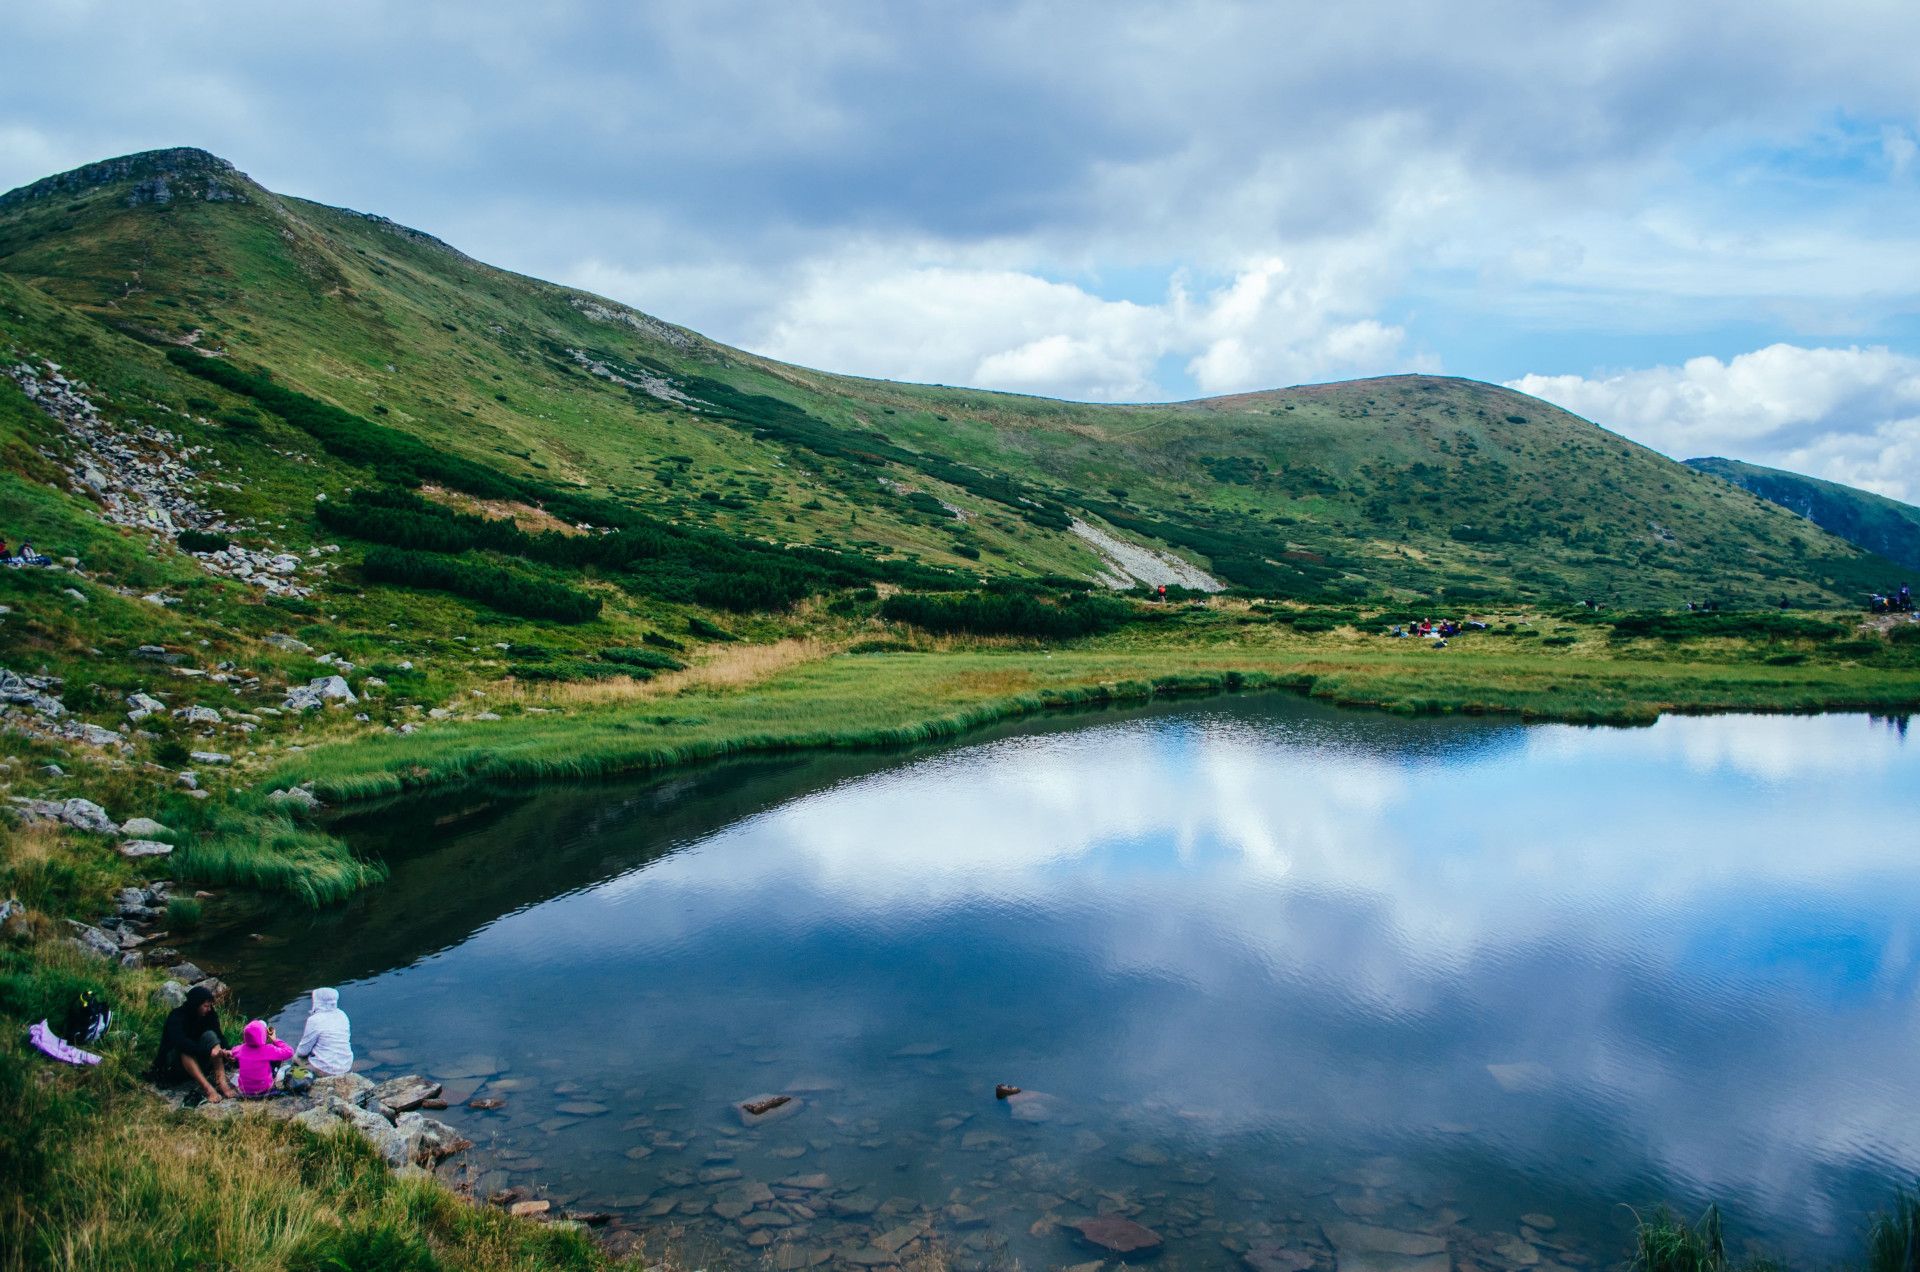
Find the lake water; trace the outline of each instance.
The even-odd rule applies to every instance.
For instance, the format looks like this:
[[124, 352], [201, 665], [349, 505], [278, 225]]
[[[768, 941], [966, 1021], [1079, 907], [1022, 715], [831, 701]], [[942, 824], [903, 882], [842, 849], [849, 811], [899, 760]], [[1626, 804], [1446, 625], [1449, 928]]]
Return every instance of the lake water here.
[[[1626, 1253], [1632, 1207], [1723, 1205], [1732, 1236], [1820, 1263], [1851, 1253], [1868, 1213], [1920, 1170], [1920, 753], [1900, 723], [1861, 716], [1669, 718], [1639, 730], [1402, 718], [1264, 697], [1048, 722], [907, 755], [797, 757], [713, 766], [644, 781], [403, 801], [358, 815], [342, 828], [393, 866], [392, 882], [335, 911], [261, 916], [258, 938], [211, 951], [249, 1002], [287, 1003], [276, 1023], [297, 1036], [309, 985], [338, 985], [371, 1077], [418, 1071], [446, 1080], [481, 1190], [512, 1186], [670, 1235], [698, 1261], [882, 1267], [937, 1246], [956, 1267], [1056, 1267], [1102, 1258], [1070, 1225], [1100, 1213], [1127, 1216], [1163, 1238], [1162, 1266], [1374, 1269], [1605, 1267]], [[792, 1094], [797, 1112], [748, 1129], [731, 1106], [757, 1094]], [[483, 1113], [458, 1102], [490, 1094], [506, 1103]], [[996, 1101], [999, 1082], [1043, 1097]]]

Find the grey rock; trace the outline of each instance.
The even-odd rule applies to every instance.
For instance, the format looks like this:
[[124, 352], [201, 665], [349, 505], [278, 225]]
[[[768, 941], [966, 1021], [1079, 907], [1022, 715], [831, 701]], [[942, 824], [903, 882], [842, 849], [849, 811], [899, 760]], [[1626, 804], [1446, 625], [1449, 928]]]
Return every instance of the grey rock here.
[[398, 1113], [417, 1108], [424, 1101], [438, 1096], [442, 1089], [441, 1085], [419, 1075], [405, 1075], [379, 1083], [374, 1089], [374, 1098], [390, 1112]]
[[118, 847], [119, 854], [126, 858], [133, 859], [149, 857], [161, 857], [170, 855], [174, 850], [172, 845], [160, 841], [143, 839], [122, 840]]
[[309, 654], [313, 651], [311, 646], [288, 634], [275, 632], [267, 635], [263, 638], [264, 643], [284, 651], [302, 654]]
[[85, 799], [73, 798], [62, 802], [57, 817], [63, 822], [78, 829], [97, 833], [112, 834], [117, 833], [119, 828], [99, 805]]
[[187, 994], [188, 986], [179, 980], [169, 979], [154, 990], [152, 996], [154, 1002], [158, 1005], [170, 1010], [183, 1004]]
[[362, 1136], [393, 1166], [402, 1166], [411, 1162], [411, 1146], [408, 1137], [383, 1117], [334, 1096], [328, 1096], [317, 1102], [313, 1108], [294, 1117], [292, 1121], [318, 1133], [333, 1133], [344, 1127]]
[[271, 791], [267, 797], [270, 802], [301, 810], [312, 811], [322, 807], [321, 801], [307, 787], [293, 787]]
[[216, 709], [200, 705], [175, 709], [172, 713], [173, 717], [191, 725], [218, 725], [221, 721], [221, 716]]
[[403, 1138], [408, 1160], [424, 1164], [433, 1163], [471, 1146], [471, 1142], [463, 1137], [452, 1126], [416, 1112], [400, 1113], [393, 1128]]
[[232, 763], [232, 755], [225, 753], [210, 751], [190, 751], [189, 756], [197, 763], [211, 765], [227, 765]]
[[72, 932], [71, 942], [83, 952], [97, 958], [117, 961], [121, 953], [120, 941], [109, 932], [74, 920], [66, 920]]
[[123, 837], [138, 838], [149, 838], [172, 833], [169, 828], [153, 819], [145, 817], [135, 817], [121, 824], [120, 833]]

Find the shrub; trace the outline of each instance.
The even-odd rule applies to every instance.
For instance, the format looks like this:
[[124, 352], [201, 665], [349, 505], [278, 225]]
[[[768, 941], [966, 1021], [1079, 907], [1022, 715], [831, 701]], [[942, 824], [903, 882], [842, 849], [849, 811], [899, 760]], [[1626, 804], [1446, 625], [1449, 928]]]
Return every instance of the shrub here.
[[378, 547], [367, 555], [362, 571], [369, 580], [443, 591], [481, 602], [504, 612], [570, 623], [585, 622], [597, 617], [602, 605], [601, 598], [525, 572], [466, 558]]
[[685, 647], [684, 643], [662, 633], [653, 631], [648, 631], [641, 636], [644, 643], [664, 649], [674, 651], [682, 651]]
[[638, 648], [610, 648], [600, 650], [598, 656], [603, 660], [631, 668], [642, 668], [657, 671], [676, 671], [685, 669], [686, 664], [666, 653], [658, 650]]
[[736, 635], [698, 616], [688, 618], [688, 630], [690, 635], [701, 639], [727, 642], [739, 640]]
[[210, 553], [220, 551], [228, 547], [231, 541], [225, 536], [215, 533], [196, 530], [185, 530], [178, 536], [177, 543], [181, 550], [190, 553]]
[[1127, 603], [1109, 598], [1077, 596], [1050, 603], [1030, 594], [987, 591], [943, 594], [899, 593], [889, 598], [880, 608], [881, 617], [935, 632], [962, 632], [980, 635], [1016, 635], [1064, 639], [1109, 632], [1127, 622], [1135, 612]]
[[175, 896], [169, 899], [167, 907], [167, 918], [170, 928], [192, 928], [198, 925], [202, 916], [202, 906], [200, 900], [190, 897]]

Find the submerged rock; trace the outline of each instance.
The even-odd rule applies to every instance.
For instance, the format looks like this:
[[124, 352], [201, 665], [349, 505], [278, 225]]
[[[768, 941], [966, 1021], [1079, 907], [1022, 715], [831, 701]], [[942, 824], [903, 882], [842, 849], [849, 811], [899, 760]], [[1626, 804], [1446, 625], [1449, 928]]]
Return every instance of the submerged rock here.
[[1120, 1255], [1157, 1251], [1164, 1243], [1158, 1233], [1130, 1219], [1117, 1215], [1102, 1215], [1077, 1221], [1069, 1225], [1077, 1231], [1083, 1241], [1098, 1248]]
[[755, 1096], [738, 1102], [734, 1107], [743, 1125], [752, 1127], [789, 1116], [800, 1111], [804, 1102], [792, 1095], [773, 1093], [768, 1093]]

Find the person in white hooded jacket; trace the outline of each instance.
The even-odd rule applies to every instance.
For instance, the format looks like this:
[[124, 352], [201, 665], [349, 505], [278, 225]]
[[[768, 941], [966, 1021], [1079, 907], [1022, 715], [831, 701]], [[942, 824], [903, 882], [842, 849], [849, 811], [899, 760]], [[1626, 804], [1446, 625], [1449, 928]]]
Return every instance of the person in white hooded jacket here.
[[306, 1061], [318, 1074], [330, 1076], [345, 1075], [351, 1071], [353, 1062], [349, 1018], [338, 1008], [338, 992], [331, 988], [317, 988], [312, 991], [310, 1009], [301, 1039], [295, 1050], [296, 1057]]

